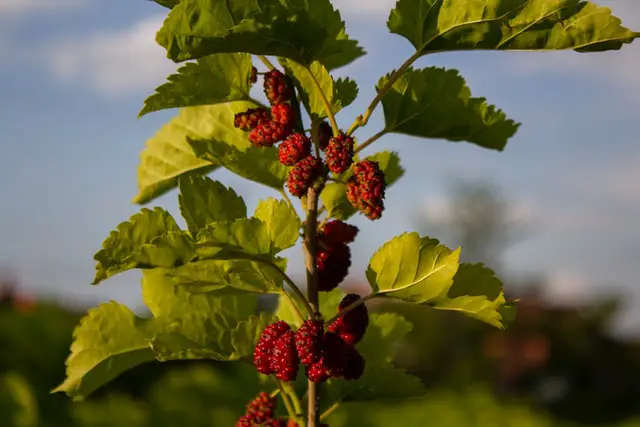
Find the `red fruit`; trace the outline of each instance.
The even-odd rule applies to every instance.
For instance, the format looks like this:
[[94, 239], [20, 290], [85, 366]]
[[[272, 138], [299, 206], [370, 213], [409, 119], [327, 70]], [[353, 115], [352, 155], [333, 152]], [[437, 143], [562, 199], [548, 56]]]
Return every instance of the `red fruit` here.
[[303, 365], [308, 365], [317, 361], [321, 356], [324, 328], [323, 321], [311, 320], [306, 320], [296, 332], [296, 345], [297, 351], [300, 361]]
[[347, 357], [347, 362], [344, 371], [344, 378], [347, 380], [357, 380], [363, 375], [365, 366], [365, 361], [361, 354], [354, 348], [350, 347]]
[[293, 107], [289, 104], [277, 104], [272, 107], [271, 112], [272, 120], [277, 123], [290, 126], [294, 123], [295, 113]]
[[266, 123], [271, 120], [271, 114], [269, 110], [265, 108], [258, 107], [250, 109], [244, 112], [237, 113], [234, 118], [234, 127], [247, 131], [251, 130], [264, 123]]
[[290, 382], [296, 380], [299, 362], [296, 347], [295, 335], [293, 331], [289, 330], [282, 335], [276, 340], [271, 361], [271, 368], [274, 372], [276, 377], [277, 378], [283, 381]]
[[318, 283], [318, 287], [319, 291], [329, 292], [337, 287], [347, 276], [351, 265], [351, 255], [350, 248], [344, 243], [339, 245], [335, 245], [327, 249], [323, 248], [319, 250], [317, 255]]
[[288, 136], [282, 144], [278, 147], [279, 153], [279, 159], [282, 164], [288, 166], [292, 166], [309, 155], [311, 151], [311, 141], [304, 135], [299, 133], [295, 133]]
[[344, 376], [344, 371], [347, 365], [350, 348], [338, 335], [330, 332], [327, 332], [324, 337], [323, 343], [322, 362], [328, 375], [333, 378], [338, 378]]
[[245, 415], [239, 419], [235, 426], [238, 427], [252, 427], [260, 425], [269, 424], [274, 418], [276, 405], [277, 401], [269, 396], [267, 393], [261, 392], [256, 398], [248, 403]]
[[250, 76], [249, 81], [251, 84], [255, 84], [257, 81], [257, 68], [252, 66], [251, 72]]
[[259, 125], [249, 133], [249, 141], [253, 144], [260, 147], [271, 147], [276, 143], [283, 140], [290, 134], [291, 130], [289, 127], [272, 121], [268, 121]]
[[330, 125], [326, 120], [320, 123], [318, 130], [318, 134], [319, 138], [318, 143], [319, 147], [324, 151], [327, 146], [330, 139], [333, 135], [332, 127]]
[[351, 204], [367, 216], [370, 220], [375, 220], [380, 218], [384, 209], [384, 201], [386, 184], [384, 174], [380, 169], [378, 163], [374, 161], [365, 160], [355, 165], [353, 169], [353, 175], [347, 183], [347, 197]]
[[[368, 311], [365, 305], [363, 303], [341, 316], [328, 326], [328, 331], [338, 334], [342, 340], [351, 345], [358, 343], [363, 337], [369, 324], [369, 320]], [[339, 312], [342, 312], [344, 309], [360, 299], [360, 296], [353, 294], [349, 294], [344, 297], [339, 306]]]
[[342, 244], [352, 243], [357, 235], [359, 231], [358, 227], [346, 223], [338, 220], [332, 220], [328, 222], [321, 228], [319, 236], [320, 240], [325, 246], [329, 247]]
[[340, 174], [349, 169], [353, 161], [354, 151], [354, 142], [352, 138], [342, 133], [337, 136], [330, 139], [325, 150], [326, 160], [327, 165], [330, 171], [336, 174]]
[[254, 364], [258, 372], [267, 375], [274, 373], [271, 364], [276, 340], [282, 335], [288, 331], [290, 331], [290, 327], [285, 321], [278, 321], [267, 326], [260, 336], [254, 351]]
[[274, 69], [266, 73], [264, 77], [264, 88], [265, 94], [271, 105], [282, 104], [291, 100], [292, 96], [292, 90], [288, 83], [286, 76], [278, 70]]
[[321, 174], [323, 171], [323, 165], [321, 161], [313, 156], [309, 155], [300, 161], [290, 170], [288, 178], [287, 186], [292, 195], [297, 197], [301, 197], [306, 193], [308, 189]]

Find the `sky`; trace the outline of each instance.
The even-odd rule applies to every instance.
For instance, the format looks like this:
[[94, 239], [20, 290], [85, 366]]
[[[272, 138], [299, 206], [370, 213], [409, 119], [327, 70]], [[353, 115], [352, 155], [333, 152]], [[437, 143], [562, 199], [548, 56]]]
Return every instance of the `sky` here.
[[[603, 293], [624, 296], [623, 314], [616, 321], [620, 332], [640, 334], [640, 185], [640, 42], [617, 51], [599, 54], [486, 52], [443, 53], [419, 59], [415, 67], [440, 66], [459, 69], [475, 96], [485, 97], [523, 125], [502, 153], [467, 144], [390, 135], [374, 144], [367, 153], [389, 148], [398, 151], [407, 171], [402, 181], [388, 191], [384, 218], [373, 223], [357, 216], [353, 222], [363, 230], [354, 246], [353, 279], [361, 278], [373, 251], [393, 236], [414, 228], [416, 214], [434, 218], [447, 211], [447, 186], [453, 178], [497, 183], [512, 205], [512, 214], [534, 231], [527, 238], [509, 249], [504, 260], [511, 275], [540, 275], [549, 279], [544, 295], [551, 301], [581, 301]], [[167, 10], [148, 0], [0, 0], [0, 264], [10, 268], [29, 292], [74, 303], [91, 304], [112, 299], [140, 307], [139, 272], [127, 272], [96, 287], [89, 286], [94, 272], [93, 255], [112, 229], [140, 209], [130, 202], [136, 191], [136, 168], [143, 145], [175, 111], [156, 113], [136, 119], [143, 101], [176, 67], [153, 40]], [[369, 54], [336, 72], [337, 76], [353, 76], [360, 86], [360, 99], [337, 117], [347, 127], [374, 97], [374, 83], [413, 53], [409, 42], [387, 32], [385, 22], [394, 0], [333, 0], [347, 22], [348, 34], [362, 44]], [[259, 199], [278, 194], [222, 171], [213, 176], [243, 194], [251, 211]], [[596, 3], [610, 7], [628, 28], [640, 31], [640, 3], [636, 0], [601, 0]], [[175, 191], [153, 201], [179, 217]], [[366, 138], [382, 128], [380, 109], [357, 138]], [[290, 265], [303, 265], [299, 248], [290, 251]]]

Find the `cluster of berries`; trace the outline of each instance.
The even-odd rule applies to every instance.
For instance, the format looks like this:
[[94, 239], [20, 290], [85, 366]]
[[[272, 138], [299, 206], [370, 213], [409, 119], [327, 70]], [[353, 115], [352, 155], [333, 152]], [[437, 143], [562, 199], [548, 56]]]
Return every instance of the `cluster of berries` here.
[[[283, 165], [291, 167], [287, 183], [288, 190], [296, 197], [302, 197], [318, 178], [326, 177], [328, 171], [338, 175], [347, 171], [354, 162], [354, 139], [342, 132], [334, 137], [331, 126], [325, 121], [321, 122], [318, 131], [318, 146], [324, 153], [324, 161], [311, 153], [311, 140], [303, 133], [293, 132], [296, 112], [291, 104], [294, 91], [283, 73], [274, 69], [264, 74], [264, 88], [265, 94], [271, 105], [271, 109], [263, 108], [255, 108], [236, 114], [234, 122], [235, 127], [249, 132], [249, 141], [256, 146], [265, 147], [272, 147], [277, 143], [282, 141], [278, 148], [279, 160]], [[348, 184], [348, 199], [351, 204], [372, 220], [379, 219], [384, 208], [385, 184], [384, 174], [375, 161], [364, 161], [355, 165], [354, 174]], [[251, 83], [257, 81], [257, 72], [252, 68]]]
[[319, 231], [318, 236], [318, 250], [316, 260], [318, 275], [318, 290], [328, 292], [336, 288], [347, 276], [351, 263], [351, 251], [348, 244], [353, 242], [359, 231], [357, 227], [337, 220], [328, 221]]
[[276, 418], [275, 411], [277, 402], [275, 398], [270, 397], [267, 393], [261, 392], [257, 397], [248, 403], [245, 414], [236, 422], [235, 427], [291, 427], [291, 424], [284, 420]]
[[[365, 360], [354, 347], [363, 337], [369, 324], [368, 313], [365, 305], [361, 304], [338, 318], [325, 329], [323, 322], [318, 320], [306, 320], [295, 333], [285, 321], [278, 321], [266, 327], [259, 339], [254, 352], [254, 364], [259, 372], [268, 375], [274, 374], [280, 380], [290, 382], [296, 379], [300, 363], [304, 365], [307, 378], [316, 383], [323, 382], [330, 378], [343, 378], [347, 380], [354, 380], [360, 378], [364, 372]], [[338, 306], [340, 312], [361, 298], [355, 294], [347, 294]]]

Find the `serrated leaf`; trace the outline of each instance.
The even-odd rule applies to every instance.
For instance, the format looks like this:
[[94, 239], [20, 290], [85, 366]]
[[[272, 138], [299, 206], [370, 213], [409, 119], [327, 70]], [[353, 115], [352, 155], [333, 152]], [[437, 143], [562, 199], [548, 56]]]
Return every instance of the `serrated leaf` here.
[[348, 64], [365, 53], [356, 42], [347, 37], [344, 24], [338, 11], [334, 10], [329, 0], [252, 0], [229, 0], [222, 2], [215, 0], [182, 0], [170, 13], [156, 37], [157, 42], [167, 50], [167, 56], [174, 61], [196, 59], [213, 53], [244, 52], [259, 55], [280, 56], [292, 59], [302, 64], [309, 65], [316, 59], [330, 70]]
[[[328, 71], [320, 62], [316, 61], [307, 66], [298, 63], [292, 60], [285, 58], [279, 58], [279, 62], [284, 68], [298, 90], [299, 97], [311, 117], [315, 119], [320, 119], [328, 117], [330, 113], [335, 115], [343, 108], [354, 100], [357, 95], [357, 87], [353, 81], [349, 80], [340, 80], [339, 83], [334, 81]], [[328, 106], [330, 111], [326, 111]]]
[[145, 204], [164, 194], [178, 185], [178, 180], [181, 176], [200, 175], [206, 175], [219, 167], [219, 165], [197, 157], [188, 142], [188, 138], [207, 138], [211, 129], [209, 125], [209, 111], [207, 107], [194, 107], [187, 109], [181, 110], [178, 116], [162, 127], [152, 138], [147, 141], [145, 149], [141, 152], [138, 170], [138, 193], [132, 201], [137, 204]]
[[453, 251], [443, 245], [437, 244], [430, 240], [421, 238], [418, 233], [405, 233], [385, 243], [371, 258], [366, 274], [369, 282], [375, 292], [412, 303], [428, 303], [446, 296], [453, 283], [453, 278], [458, 269], [460, 249]]
[[487, 50], [547, 50], [574, 49], [580, 51], [601, 51], [621, 48], [624, 43], [629, 43], [640, 35], [623, 27], [619, 19], [611, 15], [610, 9], [580, 0], [511, 0], [467, 1], [462, 4], [454, 1], [432, 0], [399, 0], [390, 15], [387, 24], [391, 32], [402, 36], [409, 40], [421, 55], [436, 52], [478, 49]]
[[213, 295], [241, 295], [246, 293], [263, 294], [277, 294], [283, 291], [283, 277], [273, 266], [274, 265], [282, 270], [286, 269], [286, 260], [278, 258], [272, 261], [254, 261], [242, 259], [218, 260], [204, 260], [187, 264], [172, 270], [171, 275], [176, 285], [185, 287], [188, 292], [197, 293], [207, 293]]
[[148, 113], [167, 109], [200, 106], [250, 99], [250, 93], [251, 85], [249, 80], [252, 68], [251, 55], [244, 53], [224, 53], [206, 56], [193, 63], [189, 63], [179, 69], [176, 74], [172, 74], [167, 78], [168, 82], [158, 87], [155, 93], [146, 99], [144, 107], [139, 114], [139, 118]]
[[82, 400], [98, 388], [115, 378], [125, 371], [143, 363], [154, 360], [154, 355], [148, 343], [156, 331], [156, 326], [153, 320], [146, 320], [136, 317], [126, 306], [111, 302], [90, 310], [75, 330], [71, 353], [67, 361], [66, 380], [52, 392], [64, 392], [75, 400]]
[[[325, 187], [320, 196], [323, 204], [326, 207], [330, 217], [341, 220], [346, 220], [353, 216], [357, 211], [348, 200], [346, 194], [346, 185], [339, 183], [328, 183]], [[367, 157], [366, 160], [372, 160], [378, 162], [381, 169], [385, 174], [385, 180], [388, 188], [404, 175], [404, 170], [400, 164], [400, 160], [398, 154], [392, 151], [383, 151]], [[339, 177], [341, 181], [345, 182], [352, 174], [351, 170]]]
[[389, 313], [383, 314], [371, 314], [370, 319], [370, 324], [363, 339], [356, 347], [366, 361], [364, 374], [358, 381], [331, 380], [325, 389], [332, 402], [365, 401], [389, 398], [406, 398], [418, 396], [425, 393], [425, 388], [417, 377], [407, 374], [401, 369], [394, 367], [393, 362], [395, 351], [395, 345], [412, 330], [412, 325], [401, 316]]
[[[505, 113], [488, 104], [484, 98], [473, 98], [469, 89], [457, 70], [446, 70], [442, 68], [432, 67], [420, 70], [408, 69], [392, 86], [382, 99], [385, 121], [385, 131], [389, 133], [399, 133], [419, 137], [444, 139], [455, 142], [467, 141], [486, 148], [502, 151], [511, 137], [515, 134], [520, 125], [507, 118]], [[389, 76], [384, 76], [377, 85], [378, 91], [387, 84]]]
[[295, 210], [289, 204], [282, 200], [278, 200], [271, 198], [265, 200], [261, 200], [255, 210], [254, 217], [261, 220], [264, 224], [268, 232], [269, 238], [271, 242], [271, 254], [274, 255], [295, 245], [298, 239], [302, 222]]
[[193, 176], [180, 179], [179, 185], [180, 190], [179, 199], [180, 210], [192, 235], [196, 236], [198, 232], [208, 224], [218, 221], [233, 220], [247, 216], [245, 201], [231, 188], [227, 188], [219, 182], [203, 176]]
[[111, 232], [109, 237], [103, 242], [103, 248], [95, 254], [96, 266], [96, 274], [93, 284], [97, 284], [114, 275], [136, 267], [170, 267], [178, 263], [186, 262], [193, 256], [188, 239], [168, 212], [161, 208], [157, 207], [152, 210], [144, 208], [139, 213], [132, 216], [129, 221], [119, 224], [116, 230]]
[[238, 101], [230, 103], [198, 108], [207, 108], [207, 134], [190, 138], [189, 143], [197, 157], [207, 160], [214, 164], [219, 164], [240, 176], [278, 190], [282, 188], [287, 178], [289, 168], [281, 164], [278, 157], [277, 149], [273, 147], [265, 148], [253, 146], [248, 139], [248, 133], [234, 127], [233, 123], [235, 114], [257, 106], [253, 102]]

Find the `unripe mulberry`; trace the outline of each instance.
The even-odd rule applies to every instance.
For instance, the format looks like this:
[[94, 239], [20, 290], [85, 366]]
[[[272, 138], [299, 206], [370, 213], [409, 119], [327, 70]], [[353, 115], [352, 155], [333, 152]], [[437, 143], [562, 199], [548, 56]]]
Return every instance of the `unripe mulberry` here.
[[272, 368], [272, 361], [276, 340], [285, 333], [290, 330], [290, 326], [285, 321], [278, 321], [267, 326], [260, 336], [255, 348], [253, 361], [256, 368], [261, 374], [269, 375], [275, 372]]
[[293, 331], [289, 330], [282, 335], [276, 340], [271, 361], [271, 369], [275, 372], [275, 377], [283, 381], [290, 382], [296, 379], [299, 363], [296, 345], [295, 335]]
[[300, 161], [290, 170], [288, 178], [287, 186], [292, 195], [297, 197], [301, 197], [306, 193], [308, 189], [323, 172], [323, 165], [319, 158], [309, 155]]
[[365, 361], [361, 354], [353, 347], [350, 347], [347, 354], [347, 360], [346, 365], [344, 369], [344, 378], [347, 380], [357, 380], [363, 375], [365, 367]]
[[318, 290], [328, 292], [336, 288], [347, 276], [351, 265], [351, 252], [349, 247], [345, 244], [335, 245], [327, 249], [322, 248], [318, 250], [316, 263], [318, 272]]
[[332, 127], [327, 121], [323, 121], [319, 124], [318, 131], [318, 139], [319, 137], [318, 144], [321, 150], [325, 150], [328, 145], [330, 139], [333, 135]]
[[304, 365], [308, 365], [315, 362], [320, 358], [322, 349], [324, 326], [322, 321], [312, 320], [306, 320], [295, 333], [297, 351], [300, 361]]
[[339, 135], [330, 139], [325, 150], [326, 162], [330, 171], [336, 174], [340, 174], [349, 169], [353, 161], [354, 151], [354, 142], [352, 138], [342, 133]]
[[272, 107], [271, 112], [271, 116], [273, 121], [282, 125], [287, 125], [291, 126], [293, 124], [295, 116], [295, 112], [292, 106], [288, 104], [277, 104]]
[[255, 84], [257, 81], [257, 71], [256, 67], [252, 66], [251, 72], [250, 76], [249, 81], [251, 84]]
[[359, 231], [358, 227], [351, 225], [339, 220], [332, 220], [323, 225], [320, 231], [319, 237], [322, 244], [328, 247], [334, 246], [336, 245], [352, 243], [357, 235]]
[[[351, 345], [358, 343], [363, 337], [369, 324], [369, 317], [367, 307], [363, 304], [361, 304], [341, 316], [328, 326], [328, 331], [338, 334], [343, 341]], [[347, 307], [361, 299], [357, 294], [347, 294], [339, 304], [339, 311], [340, 313]]]
[[299, 133], [295, 133], [288, 136], [283, 143], [279, 145], [278, 149], [279, 159], [282, 164], [288, 166], [292, 166], [308, 156], [311, 151], [311, 141], [304, 135]]
[[242, 130], [248, 131], [254, 129], [258, 126], [265, 123], [269, 122], [271, 119], [271, 114], [269, 110], [265, 108], [260, 107], [256, 108], [251, 108], [244, 112], [237, 113], [234, 118], [234, 126]]
[[292, 96], [292, 90], [288, 83], [286, 76], [278, 70], [274, 69], [266, 73], [264, 77], [264, 88], [265, 94], [271, 105], [282, 104], [291, 100]]
[[245, 414], [238, 421], [235, 425], [237, 427], [253, 427], [259, 425], [268, 425], [274, 420], [276, 404], [277, 403], [276, 399], [270, 397], [267, 393], [262, 392], [248, 404]]
[[276, 143], [283, 140], [290, 134], [291, 130], [288, 126], [276, 123], [272, 121], [268, 121], [259, 125], [249, 133], [249, 141], [253, 144], [260, 147], [271, 147]]
[[350, 203], [364, 214], [371, 220], [375, 220], [380, 218], [384, 209], [384, 201], [386, 184], [384, 174], [380, 169], [378, 163], [374, 161], [366, 160], [356, 164], [353, 169], [353, 175], [347, 183], [347, 197]]

